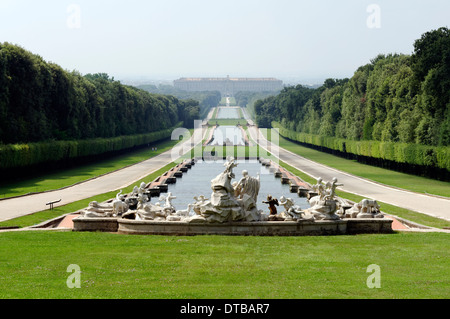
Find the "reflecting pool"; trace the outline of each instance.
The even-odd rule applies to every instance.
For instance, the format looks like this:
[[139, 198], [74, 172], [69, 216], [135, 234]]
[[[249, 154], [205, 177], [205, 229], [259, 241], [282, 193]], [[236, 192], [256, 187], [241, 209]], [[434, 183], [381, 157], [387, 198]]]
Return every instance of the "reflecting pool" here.
[[[184, 173], [182, 178], [178, 178], [176, 183], [169, 186], [169, 192], [178, 197], [171, 202], [177, 210], [182, 210], [187, 209], [188, 204], [195, 203], [194, 197], [202, 195], [209, 199], [212, 193], [211, 184], [211, 180], [213, 179], [225, 169], [224, 165], [225, 161], [198, 161], [188, 172]], [[282, 196], [289, 197], [293, 199], [295, 203], [303, 209], [309, 208], [310, 206], [306, 199], [300, 197], [295, 193], [290, 193], [289, 185], [281, 183], [280, 179], [275, 177], [273, 173], [271, 173], [267, 167], [263, 166], [256, 160], [237, 160], [238, 165], [233, 171], [236, 176], [231, 182], [238, 182], [242, 177], [242, 171], [247, 170], [250, 176], [256, 177], [258, 172], [260, 175], [260, 182], [261, 184], [257, 202], [258, 209], [268, 212], [267, 205], [261, 202], [266, 200], [268, 194], [278, 199]], [[154, 204], [159, 198], [152, 198], [151, 200]], [[284, 210], [282, 206], [277, 210], [280, 212]]]
[[238, 119], [240, 118], [238, 110], [238, 108], [232, 108], [226, 107], [228, 108], [220, 107], [217, 114], [217, 119]]

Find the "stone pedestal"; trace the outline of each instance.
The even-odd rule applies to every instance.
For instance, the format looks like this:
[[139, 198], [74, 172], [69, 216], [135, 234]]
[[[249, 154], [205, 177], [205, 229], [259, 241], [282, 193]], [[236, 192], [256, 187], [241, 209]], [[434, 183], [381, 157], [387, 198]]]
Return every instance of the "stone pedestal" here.
[[292, 221], [273, 221], [209, 223], [204, 220], [198, 222], [172, 221], [153, 221], [110, 218], [89, 218], [79, 217], [73, 219], [74, 227], [74, 231], [92, 231], [115, 232], [123, 234], [171, 235], [241, 235], [264, 236], [312, 236], [335, 235], [357, 234], [372, 233], [393, 233], [392, 224], [393, 220], [388, 218], [352, 219], [310, 221], [306, 220]]
[[392, 228], [392, 224], [393, 220], [388, 218], [354, 218], [350, 219], [344, 219], [347, 223], [347, 234], [356, 234], [377, 233], [391, 233], [393, 232]]
[[176, 171], [174, 174], [175, 177], [180, 178], [183, 176], [183, 172], [181, 171]]
[[91, 231], [96, 232], [94, 231], [107, 232], [118, 232], [118, 218], [95, 218], [77, 217], [72, 220], [74, 225], [73, 231]]
[[313, 222], [309, 221], [297, 222], [276, 221], [256, 222], [241, 222], [219, 223], [204, 223], [168, 222], [157, 222], [126, 220], [120, 220], [118, 232], [124, 234], [177, 235], [185, 236], [194, 235], [225, 235], [256, 236], [302, 236], [325, 235], [342, 235], [346, 233], [346, 227], [347, 223], [344, 221], [325, 221]]
[[305, 188], [299, 187], [297, 191], [297, 192], [299, 196], [299, 197], [306, 198], [308, 194], [309, 191], [310, 190]]
[[294, 183], [291, 182], [290, 187], [290, 192], [293, 193], [298, 193], [299, 186]]

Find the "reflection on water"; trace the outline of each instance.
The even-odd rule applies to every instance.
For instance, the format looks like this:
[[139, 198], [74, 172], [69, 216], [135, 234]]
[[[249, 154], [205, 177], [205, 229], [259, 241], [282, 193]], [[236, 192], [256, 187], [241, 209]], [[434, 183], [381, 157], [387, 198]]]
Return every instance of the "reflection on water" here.
[[215, 129], [214, 134], [214, 140], [209, 144], [213, 146], [216, 145], [229, 145], [244, 146], [245, 144], [241, 128], [234, 126], [220, 126]]
[[221, 107], [220, 109], [219, 107], [218, 113], [216, 118], [219, 119], [238, 119], [240, 118], [239, 113], [237, 108], [225, 108]]
[[[206, 162], [198, 161], [188, 172], [184, 173], [182, 178], [178, 178], [176, 184], [170, 185], [168, 190], [177, 198], [172, 201], [174, 207], [178, 210], [183, 210], [187, 208], [188, 204], [196, 202], [193, 197], [203, 195], [210, 200], [212, 192], [211, 185], [211, 180], [221, 173], [225, 169], [224, 165], [225, 161]], [[300, 198], [296, 193], [290, 193], [289, 185], [281, 183], [280, 178], [275, 178], [273, 173], [270, 173], [268, 169], [260, 164], [257, 160], [238, 160], [238, 166], [234, 169], [235, 177], [232, 182], [241, 180], [243, 170], [247, 170], [250, 176], [256, 177], [258, 172], [260, 175], [261, 186], [257, 202], [258, 209], [268, 212], [267, 204], [262, 204], [266, 199], [269, 194], [278, 199], [282, 196], [289, 197], [293, 199], [296, 205], [298, 205], [303, 209], [311, 207], [305, 198]], [[154, 204], [159, 198], [153, 198], [151, 200]], [[281, 206], [278, 211], [282, 211], [285, 209]]]

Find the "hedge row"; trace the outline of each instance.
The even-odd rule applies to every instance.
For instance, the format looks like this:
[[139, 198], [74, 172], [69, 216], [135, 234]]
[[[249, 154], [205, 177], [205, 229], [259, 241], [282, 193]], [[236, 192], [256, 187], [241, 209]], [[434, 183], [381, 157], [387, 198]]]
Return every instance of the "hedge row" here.
[[399, 163], [432, 167], [443, 169], [450, 171], [450, 147], [446, 146], [440, 147], [415, 144], [398, 143], [392, 142], [370, 141], [356, 141], [333, 137], [329, 137], [292, 131], [284, 128], [277, 122], [272, 122], [272, 127], [279, 128], [280, 135], [295, 141], [313, 145], [355, 155], [375, 158], [392, 161]]
[[163, 139], [170, 138], [173, 128], [145, 134], [123, 136], [111, 138], [101, 138], [73, 141], [59, 141], [43, 142], [24, 144], [14, 144], [0, 145], [0, 169], [5, 169], [25, 167], [39, 164], [48, 163], [88, 156], [92, 156], [114, 151], [118, 151], [155, 142]]

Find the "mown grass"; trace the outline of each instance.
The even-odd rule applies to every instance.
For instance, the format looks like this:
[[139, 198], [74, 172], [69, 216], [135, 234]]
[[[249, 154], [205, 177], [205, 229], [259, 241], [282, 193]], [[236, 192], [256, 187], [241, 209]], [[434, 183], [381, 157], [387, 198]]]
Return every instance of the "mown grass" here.
[[[0, 298], [38, 299], [81, 299], [111, 298], [120, 299], [204, 299], [233, 299], [364, 298], [420, 298], [445, 299], [450, 297], [448, 234], [436, 233], [425, 234], [409, 233], [382, 235], [335, 236], [327, 237], [268, 237], [206, 236], [184, 237], [122, 235], [103, 233], [46, 232], [0, 233]], [[72, 264], [78, 265], [81, 270], [81, 289], [69, 289], [66, 284], [69, 274], [66, 268]], [[381, 288], [369, 289], [366, 283], [370, 274], [366, 268], [373, 263], [380, 266]]]
[[[245, 299], [270, 298], [278, 299], [317, 298], [450, 298], [448, 273], [449, 265], [448, 234], [432, 233], [400, 233], [385, 235], [334, 236], [330, 237], [246, 237], [208, 236], [182, 237], [154, 236], [133, 236], [102, 233], [46, 232], [45, 231], [0, 233], [0, 298], [5, 299], [94, 299], [98, 298], [131, 299], [197, 299], [208, 298]], [[115, 191], [57, 208], [52, 213], [55, 217], [86, 207], [91, 200], [101, 201], [114, 197]], [[69, 289], [65, 283], [68, 277], [67, 266], [77, 264], [81, 269], [81, 289]], [[368, 277], [367, 266], [377, 264], [381, 269], [381, 288], [369, 289], [365, 283]], [[35, 218], [49, 220], [48, 211], [21, 218], [24, 226], [41, 222]], [[148, 182], [172, 167], [172, 163], [142, 180]], [[306, 175], [282, 163], [304, 180], [315, 181]]]
[[[434, 217], [403, 208], [392, 205], [379, 201], [377, 201], [380, 205], [383, 212], [387, 214], [397, 216], [404, 219], [409, 220], [422, 225], [437, 228], [446, 228], [450, 227], [450, 221]], [[314, 178], [279, 160], [279, 164], [306, 182], [311, 184], [315, 184], [317, 182]], [[336, 193], [339, 197], [344, 198], [350, 200], [354, 202], [359, 202], [364, 199], [364, 197], [350, 193], [342, 191], [338, 189]]]
[[[59, 170], [55, 172], [35, 176], [31, 178], [22, 178], [16, 181], [0, 182], [0, 198], [6, 198], [28, 194], [58, 189], [69, 186], [93, 178], [121, 169], [127, 166], [136, 164], [169, 150], [179, 142], [169, 140], [154, 144], [142, 149], [124, 154], [106, 158], [103, 160], [69, 169], [65, 170]], [[151, 150], [156, 147], [158, 150]]]
[[[41, 223], [82, 209], [88, 207], [89, 203], [93, 201], [102, 202], [114, 198], [119, 190], [114, 191], [101, 194], [65, 205], [61, 206], [57, 206], [52, 210], [47, 210], [28, 215], [5, 221], [0, 222], [0, 227], [17, 227], [22, 228], [37, 225]], [[123, 189], [123, 194], [130, 193], [135, 185], [139, 185], [143, 182], [148, 183], [172, 168], [177, 164], [175, 163], [171, 163], [136, 182], [128, 187]]]
[[[301, 156], [311, 160], [334, 168], [351, 174], [375, 181], [384, 184], [412, 191], [420, 193], [437, 195], [446, 197], [450, 197], [450, 183], [446, 182], [390, 170], [360, 163], [355, 160], [350, 160], [312, 149], [303, 146], [279, 136], [279, 146]], [[267, 130], [267, 136], [271, 131]], [[264, 129], [262, 134], [265, 134]]]
[[216, 119], [218, 112], [219, 108], [217, 106], [215, 109], [214, 107], [214, 111], [211, 118], [214, 119]]

